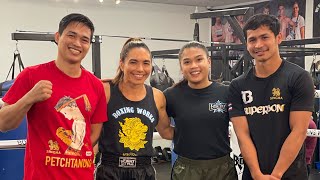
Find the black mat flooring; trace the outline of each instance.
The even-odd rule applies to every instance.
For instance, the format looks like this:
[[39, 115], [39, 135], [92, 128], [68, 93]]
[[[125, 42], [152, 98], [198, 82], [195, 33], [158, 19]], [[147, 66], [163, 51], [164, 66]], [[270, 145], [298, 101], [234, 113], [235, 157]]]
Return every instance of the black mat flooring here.
[[161, 162], [159, 163], [153, 164], [153, 166], [154, 166], [156, 170], [156, 174], [157, 180], [170, 180], [171, 168], [171, 163], [169, 162]]
[[[161, 163], [154, 164], [154, 166], [156, 170], [157, 176], [157, 180], [170, 180], [171, 168], [171, 163], [167, 162], [159, 162]], [[314, 169], [312, 169], [309, 178], [309, 180], [320, 180], [320, 170]]]
[[312, 169], [309, 177], [309, 180], [320, 180], [320, 170], [316, 169]]

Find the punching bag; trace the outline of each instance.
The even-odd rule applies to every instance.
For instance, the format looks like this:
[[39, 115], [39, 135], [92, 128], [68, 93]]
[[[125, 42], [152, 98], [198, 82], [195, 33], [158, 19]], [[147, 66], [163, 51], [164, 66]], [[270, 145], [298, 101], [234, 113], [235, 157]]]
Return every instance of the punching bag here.
[[199, 32], [199, 23], [197, 22], [196, 21], [195, 25], [193, 39], [194, 41], [198, 41], [199, 42], [200, 41]]
[[171, 87], [174, 83], [173, 79], [169, 76], [168, 72], [164, 64], [161, 70], [157, 65], [153, 65], [152, 70], [152, 72], [150, 78], [150, 84], [151, 86], [156, 88], [162, 91], [163, 91], [169, 87]]

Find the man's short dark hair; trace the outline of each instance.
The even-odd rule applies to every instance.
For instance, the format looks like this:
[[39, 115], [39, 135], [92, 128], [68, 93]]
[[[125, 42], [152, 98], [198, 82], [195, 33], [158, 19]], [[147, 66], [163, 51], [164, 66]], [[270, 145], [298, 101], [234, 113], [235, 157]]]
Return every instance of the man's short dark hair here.
[[92, 22], [87, 16], [77, 13], [72, 13], [70, 14], [69, 14], [62, 19], [59, 24], [59, 29], [58, 31], [60, 35], [62, 34], [65, 29], [70, 23], [75, 22], [81, 23], [88, 27], [91, 31], [91, 34], [90, 41], [94, 33], [94, 26]]
[[250, 30], [255, 30], [262, 26], [267, 26], [274, 34], [276, 36], [279, 34], [280, 30], [280, 23], [276, 16], [263, 14], [256, 14], [248, 19], [244, 27], [243, 28], [243, 32], [246, 40], [247, 38], [247, 31]]

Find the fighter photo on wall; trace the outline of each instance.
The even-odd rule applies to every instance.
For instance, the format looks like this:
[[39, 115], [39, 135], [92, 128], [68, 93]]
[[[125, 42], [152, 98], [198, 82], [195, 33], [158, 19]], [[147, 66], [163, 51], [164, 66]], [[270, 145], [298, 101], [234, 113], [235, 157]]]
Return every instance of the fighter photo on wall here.
[[[261, 2], [243, 6], [238, 6], [233, 8], [248, 7], [253, 7], [255, 14], [261, 13], [274, 15], [279, 19], [281, 23], [281, 27], [280, 31], [282, 35], [284, 41], [287, 41], [299, 39], [305, 39], [305, 10], [306, 0], [272, 0], [270, 1]], [[227, 20], [223, 17], [213, 17], [211, 21], [211, 42], [228, 43], [234, 43], [241, 44], [241, 42]], [[231, 67], [236, 64], [238, 59], [243, 52], [241, 51], [229, 51], [229, 58], [233, 57], [235, 59], [229, 59], [229, 64]], [[296, 64], [297, 64], [303, 68], [305, 67], [305, 62], [304, 57], [291, 57], [285, 59]], [[219, 52], [212, 52], [213, 57], [216, 61], [213, 62], [216, 67], [222, 67], [222, 59], [219, 59]], [[243, 15], [239, 15], [235, 17], [241, 28], [243, 27], [247, 19]], [[314, 28], [319, 27], [320, 21], [320, 17], [319, 13], [320, 9], [320, 5], [315, 10], [317, 14], [317, 18], [314, 18], [315, 24], [318, 23], [318, 26], [314, 25]], [[219, 78], [222, 72], [218, 70], [213, 72], [213, 77]], [[314, 34], [319, 33], [315, 36], [320, 36], [320, 32], [319, 28], [314, 30]], [[315, 8], [320, 2], [320, 0], [315, 0]]]
[[319, 29], [320, 25], [320, 0], [314, 0], [314, 4], [313, 17], [313, 37], [320, 37], [320, 27]]

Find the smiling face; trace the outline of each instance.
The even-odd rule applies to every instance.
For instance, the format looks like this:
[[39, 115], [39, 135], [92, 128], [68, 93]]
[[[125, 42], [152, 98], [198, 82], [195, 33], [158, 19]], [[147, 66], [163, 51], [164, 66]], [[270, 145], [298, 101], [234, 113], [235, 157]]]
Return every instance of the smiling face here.
[[83, 24], [84, 23], [75, 22], [71, 22], [64, 30], [61, 35], [58, 31], [55, 35], [55, 41], [57, 42], [58, 46], [58, 56], [57, 61], [68, 62], [66, 63], [75, 64], [80, 64], [82, 60], [86, 55], [90, 47], [90, 41], [92, 32], [91, 32], [90, 28]]
[[220, 17], [216, 17], [216, 24], [219, 24], [220, 26], [221, 22], [221, 18]]
[[256, 61], [257, 62], [265, 62], [280, 57], [279, 54], [279, 50], [278, 46], [281, 42], [282, 36], [280, 32], [276, 37], [274, 34], [270, 29], [268, 26], [260, 26], [260, 27], [254, 30], [247, 30], [247, 49], [250, 54]]
[[135, 47], [137, 48], [132, 48], [128, 53], [124, 60], [120, 60], [120, 67], [124, 74], [123, 79], [124, 83], [129, 83], [135, 85], [139, 85], [143, 84], [150, 74], [152, 69], [151, 58], [150, 52], [146, 49], [142, 47]]
[[299, 5], [295, 2], [293, 5], [293, 16], [296, 17], [298, 16], [299, 10]]
[[181, 70], [185, 78], [190, 86], [205, 87], [209, 81], [208, 77], [209, 75], [209, 71], [211, 63], [210, 58], [209, 58], [204, 50], [200, 48], [196, 47], [193, 47], [189, 48], [185, 48], [181, 54], [180, 63]]
[[283, 16], [285, 16], [285, 7], [281, 5], [278, 7], [278, 15], [282, 17]]

